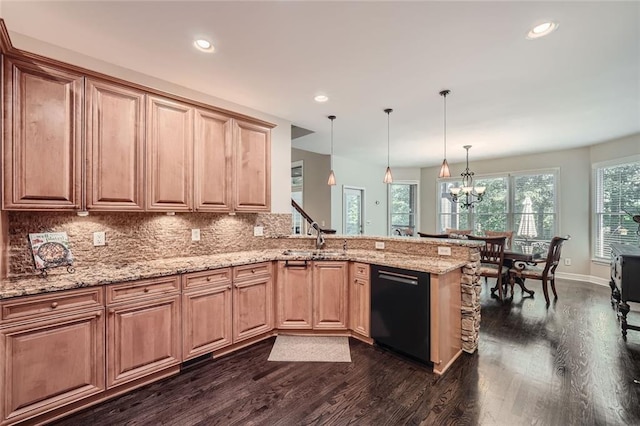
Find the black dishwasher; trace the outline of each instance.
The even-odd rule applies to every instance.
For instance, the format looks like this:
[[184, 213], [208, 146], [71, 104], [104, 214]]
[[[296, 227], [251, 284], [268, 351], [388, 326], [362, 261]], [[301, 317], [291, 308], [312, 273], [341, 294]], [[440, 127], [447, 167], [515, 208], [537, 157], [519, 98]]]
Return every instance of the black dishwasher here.
[[406, 270], [376, 265], [371, 265], [371, 336], [375, 342], [421, 361], [430, 363], [430, 273]]

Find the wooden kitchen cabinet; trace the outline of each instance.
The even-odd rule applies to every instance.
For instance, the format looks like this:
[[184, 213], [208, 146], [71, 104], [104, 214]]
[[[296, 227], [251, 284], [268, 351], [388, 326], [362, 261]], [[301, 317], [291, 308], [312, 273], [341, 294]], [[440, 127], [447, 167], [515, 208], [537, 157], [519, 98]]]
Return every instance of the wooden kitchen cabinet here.
[[2, 303], [3, 320], [0, 324], [0, 424], [11, 424], [34, 417], [102, 392], [105, 388], [104, 309], [102, 305], [102, 289], [98, 288], [11, 299]]
[[183, 360], [187, 360], [216, 350], [232, 344], [232, 285], [231, 268], [222, 268], [217, 270], [192, 273], [183, 276], [182, 314], [183, 346]]
[[348, 262], [344, 261], [314, 261], [313, 274], [313, 329], [338, 330], [347, 329], [348, 271]]
[[187, 104], [159, 96], [147, 95], [147, 102], [146, 165], [146, 209], [150, 211], [190, 211], [192, 207], [193, 171], [193, 136], [194, 108]]
[[196, 211], [227, 212], [232, 211], [232, 120], [229, 116], [203, 109], [195, 109], [194, 167], [194, 207]]
[[349, 287], [349, 329], [365, 337], [370, 337], [370, 269], [368, 264], [360, 263], [356, 262], [351, 265]]
[[277, 291], [277, 315], [276, 326], [280, 329], [313, 329], [313, 285], [312, 262], [306, 261], [279, 261], [278, 265], [276, 285]]
[[9, 210], [67, 210], [79, 209], [81, 205], [82, 108], [84, 79], [82, 75], [60, 68], [34, 61], [24, 62], [17, 59], [3, 57], [4, 88], [4, 149], [3, 153], [4, 177], [3, 208]]
[[180, 305], [179, 276], [169, 276], [160, 278], [110, 285], [107, 289], [107, 389], [109, 389], [161, 371], [169, 367], [178, 365], [181, 361]]
[[145, 93], [122, 85], [95, 79], [86, 79], [86, 206], [90, 210], [143, 211], [144, 207], [143, 191], [144, 171], [145, 111]]
[[271, 261], [252, 265], [237, 266], [233, 268], [233, 339], [234, 343], [272, 330], [274, 322], [273, 313], [273, 289], [272, 266]]
[[234, 177], [233, 181], [234, 189], [234, 210], [240, 212], [251, 212], [270, 211], [271, 205], [271, 182], [270, 178], [271, 160], [271, 151], [270, 128], [260, 126], [244, 121], [235, 119], [233, 133], [234, 145], [233, 149], [234, 163]]

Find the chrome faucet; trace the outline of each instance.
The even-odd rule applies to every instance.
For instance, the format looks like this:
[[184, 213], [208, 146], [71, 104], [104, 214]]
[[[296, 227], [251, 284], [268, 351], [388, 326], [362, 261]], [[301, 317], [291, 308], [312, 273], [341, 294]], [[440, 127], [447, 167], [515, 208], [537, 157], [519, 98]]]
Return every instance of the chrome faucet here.
[[317, 222], [316, 223], [315, 221], [311, 223], [310, 228], [308, 234], [311, 235], [311, 229], [315, 229], [316, 231], [316, 249], [321, 250], [325, 242], [325, 240], [321, 230], [320, 227]]

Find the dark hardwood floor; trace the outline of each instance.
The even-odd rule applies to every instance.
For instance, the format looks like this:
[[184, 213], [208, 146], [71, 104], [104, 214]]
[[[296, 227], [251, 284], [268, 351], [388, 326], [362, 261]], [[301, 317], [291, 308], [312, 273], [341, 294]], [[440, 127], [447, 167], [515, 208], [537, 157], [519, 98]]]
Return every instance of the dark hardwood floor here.
[[[351, 340], [352, 363], [276, 363], [267, 361], [273, 338], [231, 355], [184, 371], [180, 375], [142, 388], [59, 421], [57, 425], [344, 425], [418, 425], [478, 425], [640, 425], [640, 387], [633, 379], [640, 379], [640, 332], [629, 331], [627, 343], [623, 341], [615, 313], [609, 304], [609, 288], [586, 283], [557, 280], [559, 300], [546, 310], [539, 282], [528, 285], [537, 292], [534, 298], [522, 298], [518, 288], [513, 301], [502, 304], [490, 297], [485, 284], [482, 296], [482, 320], [479, 350], [475, 355], [464, 354], [444, 376], [438, 377], [428, 367], [408, 361], [380, 348]], [[629, 313], [629, 323], [640, 324], [640, 312]]]

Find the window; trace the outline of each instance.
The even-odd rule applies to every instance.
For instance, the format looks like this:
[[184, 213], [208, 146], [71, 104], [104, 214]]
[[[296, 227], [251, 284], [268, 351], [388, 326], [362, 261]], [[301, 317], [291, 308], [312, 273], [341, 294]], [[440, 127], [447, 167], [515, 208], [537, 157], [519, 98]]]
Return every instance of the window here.
[[637, 245], [640, 238], [637, 233], [640, 225], [633, 221], [632, 215], [640, 215], [640, 158], [632, 158], [630, 162], [613, 164], [609, 163], [594, 164], [594, 195], [595, 207], [593, 248], [595, 259], [610, 261], [610, 243], [625, 243]]
[[474, 185], [487, 187], [483, 201], [468, 209], [464, 208], [459, 203], [453, 203], [448, 190], [457, 183], [455, 179], [439, 180], [439, 232], [445, 232], [445, 228], [462, 229], [473, 229], [474, 234], [482, 235], [485, 230], [504, 231], [514, 231], [514, 242], [521, 242], [535, 240], [549, 241], [557, 232], [557, 170], [551, 170], [492, 176], [477, 176]]
[[[303, 161], [296, 161], [291, 164], [291, 198], [299, 205], [303, 207]], [[304, 226], [303, 222], [304, 220], [299, 212], [292, 206], [291, 210], [292, 212], [292, 234], [300, 234], [304, 233]]]
[[389, 211], [389, 235], [412, 236], [416, 235], [417, 229], [418, 184], [413, 182], [396, 182], [388, 185]]

